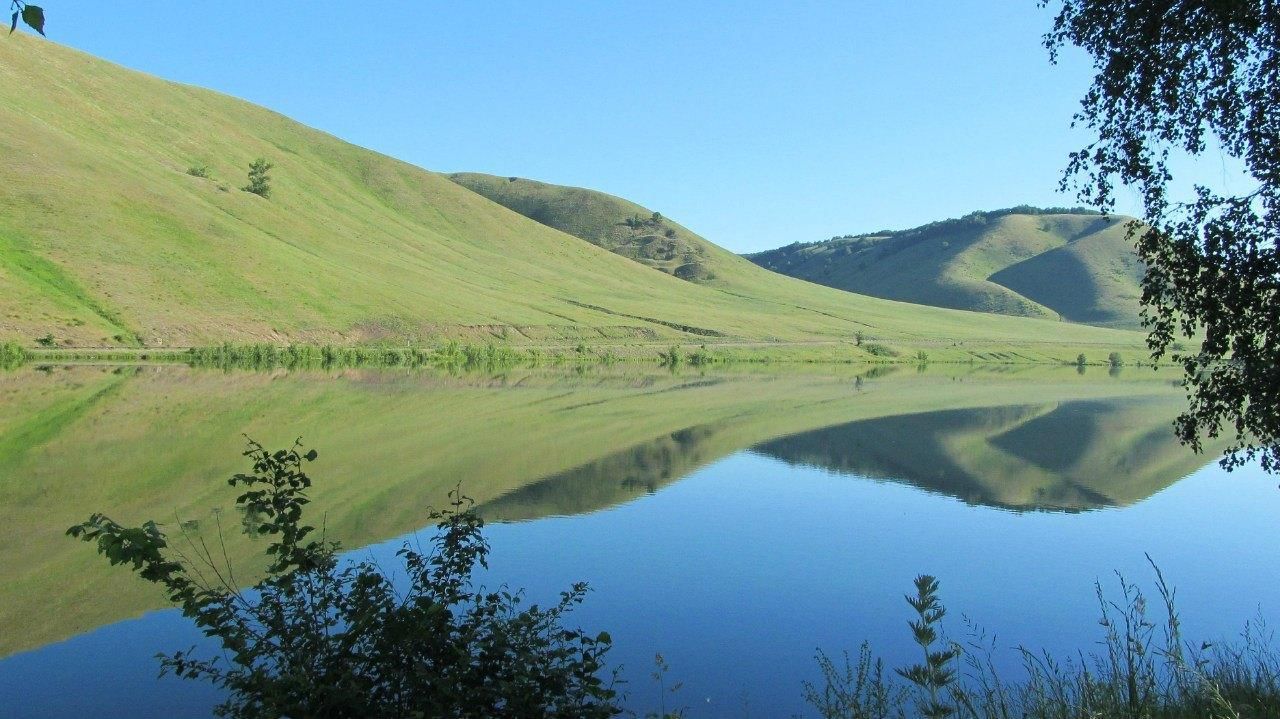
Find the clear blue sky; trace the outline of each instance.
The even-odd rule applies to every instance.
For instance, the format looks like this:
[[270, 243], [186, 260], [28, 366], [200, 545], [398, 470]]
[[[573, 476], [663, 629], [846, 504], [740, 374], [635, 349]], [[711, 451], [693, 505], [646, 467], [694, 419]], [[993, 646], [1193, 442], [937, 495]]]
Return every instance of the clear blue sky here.
[[1077, 204], [1055, 190], [1067, 154], [1088, 138], [1068, 125], [1091, 75], [1085, 57], [1073, 51], [1053, 67], [1039, 41], [1053, 17], [1031, 0], [786, 2], [420, 2], [340, 3], [268, 0], [211, 2], [44, 0], [50, 38], [133, 68], [246, 98], [345, 139], [434, 170], [491, 172], [601, 189], [658, 210], [731, 250], [751, 251], [854, 232], [906, 227], [971, 211], [1020, 204]]

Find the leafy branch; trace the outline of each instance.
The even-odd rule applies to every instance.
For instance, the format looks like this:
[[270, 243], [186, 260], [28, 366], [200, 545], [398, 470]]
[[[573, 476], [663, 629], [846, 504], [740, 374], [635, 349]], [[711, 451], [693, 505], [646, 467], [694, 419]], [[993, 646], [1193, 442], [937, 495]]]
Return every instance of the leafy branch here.
[[44, 30], [45, 18], [43, 8], [27, 3], [22, 0], [11, 0], [11, 7], [12, 11], [10, 33], [11, 34], [16, 30], [19, 20], [41, 35], [45, 35]]

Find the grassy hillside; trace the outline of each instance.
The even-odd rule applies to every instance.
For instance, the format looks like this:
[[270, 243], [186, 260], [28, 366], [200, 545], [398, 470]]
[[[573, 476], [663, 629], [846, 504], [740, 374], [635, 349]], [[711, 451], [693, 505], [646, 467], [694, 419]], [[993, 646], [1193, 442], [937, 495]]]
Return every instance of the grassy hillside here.
[[[346, 371], [335, 374], [190, 371], [179, 367], [120, 368], [79, 366], [0, 373], [0, 530], [0, 626], [23, 628], [0, 634], [0, 657], [164, 604], [162, 594], [63, 534], [66, 527], [100, 510], [120, 522], [195, 520], [210, 532], [221, 522], [228, 531], [228, 553], [240, 563], [262, 550], [237, 533], [239, 516], [213, 512], [230, 506], [235, 494], [224, 480], [243, 468], [243, 432], [274, 448], [300, 437], [321, 456], [312, 469], [314, 509], [330, 537], [356, 548], [421, 527], [429, 505], [442, 506], [447, 492], [460, 482], [491, 519], [512, 519], [590, 511], [643, 495], [733, 451], [824, 427], [909, 413], [1120, 396], [1159, 398], [1163, 403], [1146, 416], [1129, 417], [1132, 433], [1064, 433], [1129, 456], [1128, 438], [1158, 428], [1167, 444], [1176, 445], [1168, 426], [1182, 395], [1162, 377], [1145, 370], [1116, 378], [1064, 368], [1010, 374], [955, 365], [946, 373], [903, 371], [854, 383], [853, 377], [789, 374], [678, 375], [630, 371], [567, 377], [528, 371], [459, 377], [399, 371]], [[1100, 461], [1091, 486], [1109, 497], [1135, 497], [1181, 477], [1182, 469], [1134, 473], [1134, 489], [1108, 490], [1105, 483], [1132, 481], [1126, 468]], [[1019, 497], [1015, 476], [1000, 475], [1013, 483], [1000, 497]], [[898, 474], [928, 486], [931, 474]], [[1031, 476], [1032, 487], [1044, 480], [1044, 472]], [[965, 466], [981, 474], [977, 457]]]
[[[1141, 352], [1141, 339], [1133, 334], [938, 310], [855, 296], [768, 273], [675, 227], [677, 234], [702, 251], [710, 281], [699, 284], [654, 270], [522, 216], [442, 176], [355, 146], [235, 98], [142, 75], [37, 38], [15, 35], [0, 43], [0, 273], [0, 338], [27, 344], [46, 336], [59, 346], [179, 346], [226, 341], [339, 342], [496, 338], [525, 343], [597, 342], [842, 342], [859, 330], [901, 350], [930, 345], [965, 358], [973, 347], [1021, 347], [1023, 358], [1064, 359], [1091, 345]], [[240, 191], [249, 162], [261, 156], [275, 164], [271, 199]], [[209, 178], [188, 174], [196, 166], [208, 167]]]
[[943, 307], [1137, 329], [1143, 267], [1126, 238], [1126, 217], [1105, 218], [1093, 212], [1074, 210], [1042, 210], [1020, 207], [940, 222], [904, 231], [841, 237], [818, 243], [796, 244], [748, 256], [757, 264], [793, 277], [874, 296]]
[[500, 177], [476, 173], [453, 173], [448, 178], [461, 185], [531, 219], [678, 278], [701, 283], [716, 282], [737, 257], [662, 215], [624, 199], [589, 189], [561, 186], [515, 177]]

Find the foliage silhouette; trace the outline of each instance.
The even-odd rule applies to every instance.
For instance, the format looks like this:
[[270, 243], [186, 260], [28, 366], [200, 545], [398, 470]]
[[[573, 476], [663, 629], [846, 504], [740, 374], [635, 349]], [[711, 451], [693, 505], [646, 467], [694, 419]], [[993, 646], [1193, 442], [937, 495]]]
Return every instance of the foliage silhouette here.
[[923, 662], [895, 670], [897, 674], [906, 679], [918, 688], [920, 695], [915, 703], [920, 715], [926, 719], [944, 719], [956, 713], [956, 707], [945, 701], [944, 693], [955, 680], [955, 670], [953, 664], [960, 654], [959, 648], [942, 640], [946, 648], [935, 650], [934, 645], [940, 640], [939, 625], [946, 612], [938, 595], [939, 580], [929, 575], [919, 575], [914, 581], [916, 596], [907, 595], [906, 600], [918, 616], [909, 622], [913, 639], [923, 652]]
[[[1155, 360], [1169, 352], [1183, 366], [1190, 407], [1176, 420], [1180, 438], [1199, 451], [1204, 437], [1235, 436], [1221, 462], [1228, 470], [1258, 456], [1267, 472], [1280, 468], [1280, 259], [1280, 100], [1280, 14], [1273, 3], [1239, 0], [1209, 3], [1185, 0], [1117, 4], [1108, 0], [1062, 0], [1051, 30], [1043, 39], [1053, 61], [1064, 45], [1078, 45], [1092, 57], [1096, 74], [1074, 121], [1096, 132], [1097, 139], [1070, 156], [1061, 189], [1077, 188], [1081, 200], [1106, 211], [1113, 209], [1117, 187], [1135, 188], [1143, 200], [1143, 221], [1131, 223], [1128, 231], [1148, 269], [1143, 280], [1143, 322], [1149, 331], [1148, 344]], [[1255, 189], [1239, 195], [1197, 184], [1186, 203], [1170, 192], [1176, 155], [1201, 156], [1209, 152], [1238, 160]], [[1181, 353], [1174, 340], [1204, 335], [1198, 352]]]
[[9, 34], [11, 34], [16, 30], [19, 20], [44, 37], [45, 14], [41, 7], [27, 3], [22, 0], [11, 0], [12, 13]]
[[[1100, 583], [1095, 585], [1104, 635], [1098, 651], [1062, 662], [1048, 654], [1019, 647], [1024, 677], [1014, 683], [1002, 679], [991, 656], [996, 642], [966, 619], [969, 638], [963, 645], [941, 639], [944, 608], [938, 599], [938, 580], [928, 576], [916, 577], [916, 593], [906, 597], [917, 617], [909, 623], [914, 641], [923, 648], [924, 661], [895, 671], [910, 683], [906, 687], [884, 674], [883, 665], [864, 642], [855, 666], [846, 654], [841, 668], [819, 649], [817, 658], [824, 686], [805, 685], [805, 698], [824, 719], [878, 719], [957, 716], [967, 719], [1092, 719], [1098, 717], [1137, 719], [1274, 719], [1280, 716], [1280, 657], [1274, 647], [1274, 638], [1262, 621], [1246, 625], [1240, 646], [1224, 646], [1190, 642], [1184, 637], [1174, 591], [1148, 556], [1155, 573], [1155, 584], [1164, 621], [1152, 615], [1147, 597], [1139, 587], [1119, 576], [1120, 599], [1108, 599]], [[947, 649], [931, 649], [940, 639]]]
[[192, 649], [161, 657], [162, 672], [211, 682], [228, 693], [217, 714], [232, 717], [610, 717], [619, 712], [603, 658], [612, 644], [608, 634], [589, 635], [562, 625], [567, 614], [586, 597], [586, 584], [574, 584], [551, 607], [523, 606], [519, 591], [478, 589], [472, 578], [476, 567], [485, 567], [489, 548], [470, 500], [455, 490], [448, 509], [430, 512], [439, 529], [428, 552], [407, 543], [397, 553], [409, 586], [399, 591], [388, 574], [370, 560], [349, 563], [338, 559], [338, 543], [312, 537], [316, 528], [301, 523], [311, 482], [303, 466], [317, 457], [314, 450], [303, 453], [301, 444], [273, 453], [250, 439], [244, 455], [252, 461], [252, 471], [229, 479], [244, 490], [235, 502], [248, 518], [244, 530], [269, 538], [267, 576], [247, 591], [240, 588], [232, 566], [203, 540], [186, 532], [191, 555], [174, 546], [155, 521], [127, 528], [100, 514], [68, 529], [68, 535], [93, 543], [112, 564], [126, 564], [144, 579], [161, 585], [186, 616], [222, 646], [222, 657], [200, 658]]

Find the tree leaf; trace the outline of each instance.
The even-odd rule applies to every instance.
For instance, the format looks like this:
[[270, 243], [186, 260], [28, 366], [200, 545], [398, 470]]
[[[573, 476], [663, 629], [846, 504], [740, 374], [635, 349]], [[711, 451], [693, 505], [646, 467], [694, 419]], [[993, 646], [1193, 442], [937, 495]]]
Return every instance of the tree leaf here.
[[42, 8], [38, 6], [28, 4], [23, 7], [21, 12], [23, 21], [29, 26], [44, 37], [44, 25], [45, 21], [44, 12]]
[[19, 12], [15, 11], [12, 15], [10, 33], [11, 35], [16, 29], [19, 16]]

